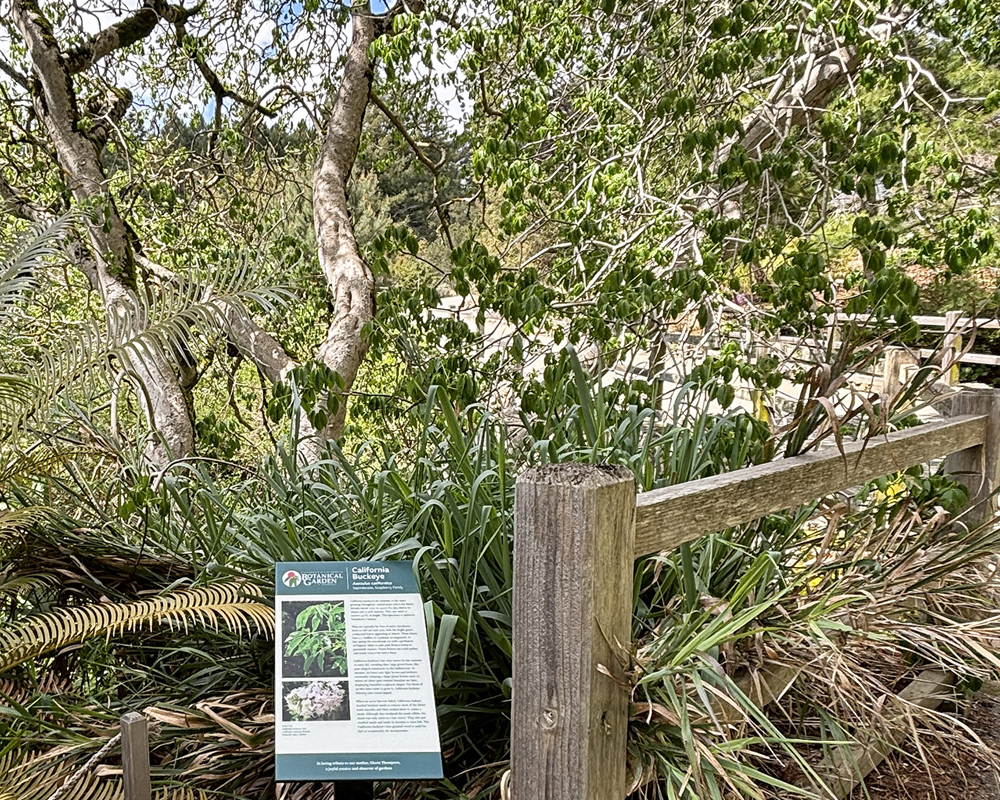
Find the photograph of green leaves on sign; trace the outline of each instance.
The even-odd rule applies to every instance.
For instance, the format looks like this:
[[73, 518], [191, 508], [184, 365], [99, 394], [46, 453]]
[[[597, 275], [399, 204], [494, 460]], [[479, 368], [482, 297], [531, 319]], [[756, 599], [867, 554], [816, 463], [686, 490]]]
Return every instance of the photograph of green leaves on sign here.
[[343, 677], [347, 675], [347, 650], [343, 602], [284, 602], [282, 606], [283, 659], [282, 674], [285, 678]]

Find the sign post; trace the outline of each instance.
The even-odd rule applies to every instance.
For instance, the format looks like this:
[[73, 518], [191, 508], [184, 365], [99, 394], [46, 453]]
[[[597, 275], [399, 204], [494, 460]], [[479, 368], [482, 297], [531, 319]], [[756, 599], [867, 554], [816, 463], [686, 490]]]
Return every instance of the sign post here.
[[439, 778], [443, 775], [423, 607], [411, 565], [404, 562], [283, 562], [276, 564], [275, 778], [280, 781], [336, 780], [352, 798], [372, 797], [369, 781]]
[[336, 800], [373, 800], [374, 796], [374, 783], [370, 781], [336, 781], [334, 785]]

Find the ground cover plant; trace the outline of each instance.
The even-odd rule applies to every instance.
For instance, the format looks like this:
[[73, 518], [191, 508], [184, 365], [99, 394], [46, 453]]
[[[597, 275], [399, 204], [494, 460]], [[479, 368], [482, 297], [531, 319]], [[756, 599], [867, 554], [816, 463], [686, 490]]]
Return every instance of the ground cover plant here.
[[[505, 764], [509, 733], [512, 470], [541, 459], [630, 464], [642, 489], [751, 463], [776, 446], [766, 426], [741, 411], [714, 418], [678, 402], [669, 425], [655, 426], [650, 411], [629, 403], [625, 385], [599, 388], [569, 359], [573, 401], [557, 416], [524, 420], [546, 437], [521, 436], [515, 448], [504, 425], [475, 407], [458, 416], [440, 390], [417, 413], [409, 450], [363, 448], [353, 457], [334, 449], [318, 467], [304, 467], [290, 451], [236, 483], [220, 484], [207, 464], [179, 463], [143, 501], [158, 512], [123, 519], [91, 504], [102, 525], [82, 525], [48, 510], [5, 530], [5, 583], [27, 603], [50, 604], [58, 624], [73, 627], [78, 613], [102, 596], [122, 599], [154, 590], [163, 597], [172, 626], [123, 617], [109, 641], [83, 632], [43, 644], [6, 670], [4, 736], [10, 788], [32, 776], [39, 788], [55, 786], [115, 731], [117, 713], [140, 707], [161, 724], [153, 745], [156, 780], [168, 788], [247, 796], [270, 791], [272, 717], [269, 654], [274, 653], [265, 617], [244, 631], [212, 621], [253, 602], [254, 586], [267, 593], [275, 560], [405, 557], [421, 577], [448, 778], [442, 784], [385, 786], [386, 795], [459, 797], [496, 792]], [[887, 509], [876, 486], [852, 499], [849, 514], [812, 506], [707, 537], [681, 552], [646, 558], [636, 564], [635, 645], [629, 653], [634, 683], [629, 749], [636, 790], [645, 796], [793, 796], [823, 749], [893, 723], [882, 716], [878, 698], [928, 665], [940, 665], [973, 683], [995, 674], [987, 643], [998, 633], [989, 557], [997, 545], [997, 532], [942, 525], [941, 503], [957, 510], [963, 498], [948, 481], [914, 470]], [[284, 699], [290, 718], [333, 718], [340, 681], [295, 681]], [[763, 711], [754, 699], [753, 682], [783, 663], [800, 666], [801, 682]], [[239, 586], [226, 613], [206, 603], [172, 610], [179, 582], [199, 587]], [[40, 629], [29, 613], [4, 633], [5, 651]], [[67, 478], [52, 474], [44, 491], [51, 501], [79, 491]], [[950, 721], [930, 713], [920, 724], [938, 732]], [[44, 499], [33, 490], [18, 488], [20, 502]], [[96, 554], [87, 572], [77, 566], [84, 553]], [[44, 757], [53, 747], [63, 754], [57, 763]], [[82, 642], [78, 649], [58, 649], [68, 640]]]

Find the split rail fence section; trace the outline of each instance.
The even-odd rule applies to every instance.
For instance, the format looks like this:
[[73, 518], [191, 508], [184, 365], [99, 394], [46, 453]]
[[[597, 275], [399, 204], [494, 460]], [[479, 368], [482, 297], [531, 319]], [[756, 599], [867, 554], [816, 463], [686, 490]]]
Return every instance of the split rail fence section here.
[[763, 517], [916, 465], [946, 457], [945, 469], [970, 488], [970, 508], [963, 519], [974, 525], [996, 518], [994, 491], [1000, 484], [1000, 390], [963, 390], [954, 399], [951, 418], [845, 446], [845, 452], [810, 453], [637, 495], [632, 474], [626, 468], [572, 464], [542, 466], [527, 471], [516, 481], [515, 518], [511, 798], [515, 800], [619, 800], [626, 790], [626, 739], [630, 699], [619, 649], [630, 644], [634, 559], [672, 549], [705, 535]]

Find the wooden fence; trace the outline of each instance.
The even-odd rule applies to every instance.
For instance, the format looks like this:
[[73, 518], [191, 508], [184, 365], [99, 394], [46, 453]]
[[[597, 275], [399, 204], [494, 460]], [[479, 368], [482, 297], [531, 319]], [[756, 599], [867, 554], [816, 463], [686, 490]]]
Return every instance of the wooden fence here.
[[972, 498], [965, 519], [976, 525], [996, 518], [994, 491], [1000, 484], [1000, 390], [964, 390], [955, 396], [951, 418], [844, 447], [844, 452], [812, 453], [636, 495], [632, 474], [625, 468], [571, 464], [537, 467], [522, 474], [516, 485], [515, 516], [511, 797], [515, 800], [619, 800], [626, 792], [626, 738], [630, 697], [620, 652], [630, 644], [634, 559], [672, 549], [714, 531], [745, 523], [909, 467], [945, 457], [945, 469], [968, 486]]

